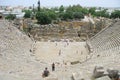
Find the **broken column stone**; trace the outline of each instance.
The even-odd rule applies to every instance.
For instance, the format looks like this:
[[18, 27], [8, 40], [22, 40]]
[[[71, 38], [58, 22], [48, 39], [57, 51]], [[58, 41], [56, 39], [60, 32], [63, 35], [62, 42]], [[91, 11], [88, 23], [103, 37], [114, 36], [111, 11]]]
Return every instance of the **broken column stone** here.
[[79, 72], [80, 73], [72, 73], [72, 79], [75, 80], [84, 80], [83, 74]]
[[104, 68], [101, 66], [96, 66], [94, 69], [93, 76], [94, 78], [98, 78], [99, 77], [104, 76]]
[[108, 76], [113, 79], [118, 80], [119, 77], [118, 72], [120, 71], [112, 69], [108, 69], [107, 72], [108, 72]]

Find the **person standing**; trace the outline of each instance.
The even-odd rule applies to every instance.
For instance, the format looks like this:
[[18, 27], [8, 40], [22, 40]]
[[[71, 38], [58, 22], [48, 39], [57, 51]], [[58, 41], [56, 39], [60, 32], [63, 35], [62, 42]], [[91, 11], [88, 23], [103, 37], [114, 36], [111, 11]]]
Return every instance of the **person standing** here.
[[52, 71], [55, 71], [55, 64], [53, 62], [52, 67]]
[[59, 50], [59, 57], [61, 54], [61, 50]]
[[47, 76], [51, 73], [47, 70], [47, 67], [46, 67], [42, 75], [44, 77], [49, 77]]

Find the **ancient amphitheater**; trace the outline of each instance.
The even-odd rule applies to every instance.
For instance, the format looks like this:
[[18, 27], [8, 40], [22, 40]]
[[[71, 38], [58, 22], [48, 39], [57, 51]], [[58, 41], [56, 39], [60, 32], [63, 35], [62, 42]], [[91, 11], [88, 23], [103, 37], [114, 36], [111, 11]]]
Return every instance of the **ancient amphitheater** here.
[[[0, 20], [0, 80], [92, 80], [91, 77], [92, 77], [95, 66], [103, 66], [105, 70], [110, 69], [120, 70], [120, 43], [120, 21], [115, 22], [111, 25], [105, 28], [88, 40], [84, 42], [70, 42], [69, 39], [63, 39], [59, 42], [55, 41], [56, 42], [43, 42], [35, 41], [29, 37], [23, 32], [19, 30], [11, 23], [5, 20]], [[42, 74], [45, 67], [47, 67], [50, 71], [50, 76], [46, 78], [42, 78]], [[51, 64], [54, 62], [56, 66], [56, 70], [54, 71], [51, 70]]]

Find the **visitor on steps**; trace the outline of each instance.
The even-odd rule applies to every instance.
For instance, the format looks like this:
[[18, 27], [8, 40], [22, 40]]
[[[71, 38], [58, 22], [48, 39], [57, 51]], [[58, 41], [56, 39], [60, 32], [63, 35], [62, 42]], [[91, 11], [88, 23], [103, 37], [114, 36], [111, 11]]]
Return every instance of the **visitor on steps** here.
[[61, 54], [61, 50], [59, 50], [59, 57]]
[[52, 71], [55, 71], [55, 64], [53, 62], [52, 67]]
[[50, 73], [49, 72], [47, 69], [47, 67], [46, 67], [42, 75], [42, 77], [48, 77]]

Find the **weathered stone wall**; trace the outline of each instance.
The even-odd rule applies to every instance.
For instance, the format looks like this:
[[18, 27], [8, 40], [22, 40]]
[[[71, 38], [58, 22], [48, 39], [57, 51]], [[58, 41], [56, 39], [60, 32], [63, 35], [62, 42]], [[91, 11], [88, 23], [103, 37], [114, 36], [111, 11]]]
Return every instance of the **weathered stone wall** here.
[[78, 29], [74, 29], [73, 27], [72, 30], [69, 26], [69, 28], [64, 26], [60, 26], [56, 24], [51, 24], [49, 25], [40, 25], [37, 27], [33, 27], [30, 32], [30, 34], [32, 34], [35, 39], [37, 39], [41, 37], [43, 38], [47, 37], [45, 38], [50, 38], [52, 39], [59, 38], [57, 39], [62, 38], [69, 38], [78, 37], [78, 32], [77, 34]]
[[[106, 21], [107, 20], [103, 19], [96, 20], [94, 24], [90, 22], [78, 21], [62, 21], [57, 24], [42, 25], [36, 24], [35, 23], [35, 22], [29, 19], [24, 19], [24, 20], [20, 20], [19, 22], [20, 25], [20, 29], [23, 30], [28, 33], [28, 32], [32, 35], [34, 39], [39, 40], [52, 40], [59, 39], [57, 40], [64, 39], [72, 39], [76, 41], [82, 41], [87, 39], [93, 36], [106, 26]], [[21, 21], [21, 24], [20, 22]]]

